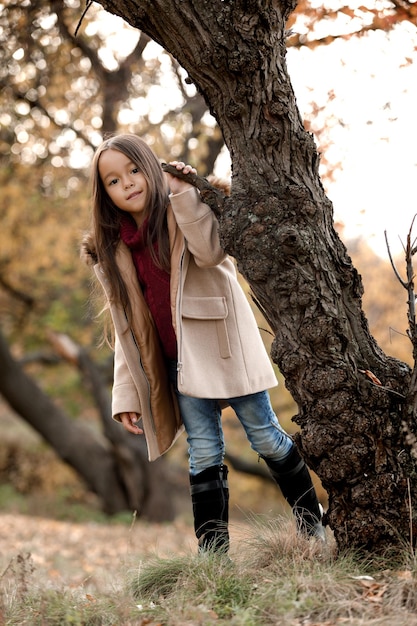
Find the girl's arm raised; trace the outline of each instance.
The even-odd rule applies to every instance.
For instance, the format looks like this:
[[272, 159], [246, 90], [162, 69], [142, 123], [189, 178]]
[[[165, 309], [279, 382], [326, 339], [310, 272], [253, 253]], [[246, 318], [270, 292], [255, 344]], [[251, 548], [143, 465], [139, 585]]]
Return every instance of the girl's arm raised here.
[[[186, 238], [188, 247], [198, 266], [214, 266], [222, 262], [227, 256], [221, 247], [218, 234], [218, 222], [214, 213], [210, 206], [201, 201], [200, 195], [195, 185], [165, 170], [171, 192], [170, 196], [171, 204], [177, 223]], [[173, 161], [168, 165], [176, 168], [176, 171], [182, 175], [193, 175], [194, 183], [197, 179], [204, 180], [196, 176], [196, 170], [189, 165], [186, 165], [182, 162]]]
[[178, 226], [182, 232], [187, 242], [187, 246], [197, 265], [201, 267], [212, 267], [221, 263], [227, 256], [220, 244], [218, 229], [219, 227], [217, 219], [209, 206], [201, 201], [198, 190], [191, 188], [178, 194], [170, 195], [171, 206]]

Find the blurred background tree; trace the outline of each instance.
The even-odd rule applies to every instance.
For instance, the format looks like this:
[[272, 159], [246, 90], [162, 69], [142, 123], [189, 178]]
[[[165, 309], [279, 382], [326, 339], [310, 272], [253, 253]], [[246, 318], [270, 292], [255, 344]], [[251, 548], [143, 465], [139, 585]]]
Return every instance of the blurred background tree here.
[[[133, 487], [126, 484], [126, 472], [120, 460], [127, 451], [129, 468], [138, 463], [141, 475], [150, 480], [143, 458], [144, 452], [113, 433], [105, 407], [99, 407], [101, 422], [97, 418], [97, 392], [80, 360], [63, 359], [47, 340], [51, 332], [68, 334], [78, 346], [84, 346], [104, 385], [110, 386], [111, 353], [96, 348], [100, 329], [90, 297], [90, 273], [78, 260], [79, 241], [83, 230], [88, 226], [88, 167], [95, 148], [108, 133], [130, 131], [143, 136], [161, 158], [178, 158], [194, 164], [203, 176], [213, 172], [228, 175], [228, 161], [219, 129], [204, 102], [175, 60], [145, 35], [93, 4], [80, 24], [83, 7], [78, 0], [17, 0], [2, 2], [0, 18], [0, 217], [1, 221], [0, 270], [0, 330], [12, 353], [0, 350], [2, 381], [0, 390], [9, 401], [6, 371], [13, 363], [23, 366], [22, 373], [37, 383], [41, 391], [52, 401], [41, 425], [30, 417], [33, 395], [27, 398], [29, 405], [19, 412], [68, 463], [81, 475], [107, 512], [136, 508], [150, 518], [168, 518], [174, 514], [169, 480], [162, 509], [151, 496], [155, 485], [135, 496]], [[416, 24], [416, 3], [403, 1], [331, 9], [303, 0], [289, 22], [289, 47], [329, 45], [334, 39], [362, 36], [375, 29], [389, 30], [403, 20]], [[372, 331], [384, 351], [410, 362], [409, 342], [403, 333], [406, 326], [405, 296], [387, 263], [375, 255], [363, 240], [347, 243], [355, 264], [363, 275], [365, 287], [364, 305]], [[71, 423], [70, 433], [81, 446], [86, 434], [78, 428], [81, 419], [92, 427], [98, 456], [108, 457], [108, 474], [121, 484], [117, 501], [74, 459], [72, 449], [62, 445], [60, 435], [51, 431], [51, 414], [56, 406], [61, 410], [62, 424]], [[325, 182], [341, 164], [328, 161], [326, 155], [331, 140], [327, 129], [335, 122], [312, 100], [305, 124], [314, 135], [322, 153], [321, 174]], [[296, 409], [283, 384], [271, 396], [287, 430], [295, 429], [290, 420]], [[240, 448], [240, 435], [232, 419], [228, 419], [231, 455]], [[167, 462], [185, 464], [185, 449], [180, 447], [180, 452], [167, 457]], [[166, 477], [165, 458], [160, 464], [159, 477]], [[23, 378], [14, 409], [22, 399]], [[10, 461], [3, 462], [3, 475], [7, 475]], [[261, 328], [266, 325], [256, 310]], [[262, 333], [268, 345], [268, 332]]]

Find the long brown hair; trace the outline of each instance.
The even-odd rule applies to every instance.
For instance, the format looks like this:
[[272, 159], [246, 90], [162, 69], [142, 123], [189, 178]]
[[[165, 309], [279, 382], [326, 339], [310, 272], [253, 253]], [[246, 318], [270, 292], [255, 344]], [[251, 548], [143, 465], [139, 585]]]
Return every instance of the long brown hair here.
[[[108, 195], [100, 177], [98, 167], [101, 154], [106, 150], [111, 149], [120, 151], [132, 161], [140, 170], [146, 180], [148, 187], [147, 205], [145, 209], [145, 216], [149, 218], [149, 226], [147, 232], [147, 245], [156, 264], [169, 272], [170, 266], [169, 241], [166, 219], [166, 211], [168, 203], [168, 186], [159, 161], [154, 153], [144, 140], [133, 134], [123, 134], [106, 139], [97, 149], [93, 159], [91, 171], [92, 197], [92, 232], [97, 260], [101, 265], [106, 276], [109, 281], [112, 301], [121, 304], [125, 310], [129, 320], [131, 311], [130, 305], [128, 301], [126, 288], [115, 261], [116, 249], [120, 239], [120, 225], [123, 212], [116, 207]], [[154, 248], [155, 241], [157, 245], [157, 254]]]

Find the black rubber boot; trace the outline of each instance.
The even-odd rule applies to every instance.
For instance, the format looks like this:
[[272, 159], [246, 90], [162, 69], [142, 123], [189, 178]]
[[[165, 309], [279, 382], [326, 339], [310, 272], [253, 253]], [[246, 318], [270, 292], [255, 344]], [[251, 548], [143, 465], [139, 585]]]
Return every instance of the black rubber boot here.
[[294, 446], [289, 455], [283, 462], [275, 461], [266, 458], [264, 459], [268, 466], [272, 476], [280, 488], [284, 497], [291, 507], [297, 522], [297, 530], [301, 533], [309, 537], [314, 537], [325, 542], [325, 532], [321, 522], [322, 518], [322, 510], [315, 491], [308, 468], [295, 446]]
[[195, 476], [190, 476], [190, 486], [194, 518], [194, 527], [200, 551], [212, 550], [227, 553], [229, 546], [228, 519], [229, 493], [227, 477], [228, 469], [225, 465], [209, 467]]

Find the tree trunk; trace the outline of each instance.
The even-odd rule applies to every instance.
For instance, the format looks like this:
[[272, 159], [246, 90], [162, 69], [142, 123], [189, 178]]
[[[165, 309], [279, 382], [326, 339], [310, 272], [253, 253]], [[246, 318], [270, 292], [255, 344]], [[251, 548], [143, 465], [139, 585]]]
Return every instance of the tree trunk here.
[[221, 235], [225, 249], [235, 257], [275, 335], [271, 357], [278, 365], [300, 410], [294, 419], [302, 427], [298, 440], [300, 450], [329, 493], [328, 520], [340, 549], [348, 547], [376, 550], [399, 547], [411, 537], [408, 501], [417, 502], [417, 484], [411, 444], [415, 434], [414, 404], [407, 400], [410, 378], [409, 367], [383, 354], [370, 334], [361, 304], [362, 282], [333, 226], [332, 204], [325, 196], [318, 173], [319, 157], [312, 137], [303, 128], [285, 63], [285, 22], [295, 3], [283, 1], [249, 0], [224, 1], [158, 0], [151, 3], [144, 0], [100, 0], [102, 6], [142, 30], [168, 50], [188, 72], [219, 123], [233, 161], [232, 194], [220, 219]]
[[[127, 433], [115, 423], [112, 437], [108, 438], [110, 446], [100, 442], [89, 429], [72, 420], [56, 407], [31, 378], [27, 376], [10, 352], [4, 338], [0, 332], [0, 392], [14, 410], [42, 436], [53, 448], [61, 459], [70, 465], [84, 480], [89, 488], [101, 498], [105, 512], [111, 514], [127, 510], [134, 511], [153, 521], [167, 521], [173, 518], [174, 512], [164, 464], [157, 464], [151, 473], [143, 443], [130, 441]], [[82, 362], [86, 368], [87, 358], [84, 354]], [[111, 424], [107, 429], [108, 436]]]

